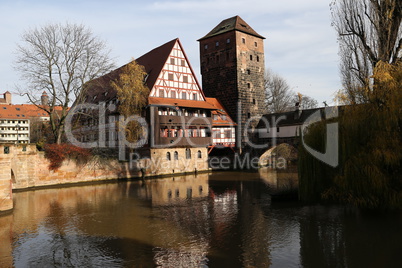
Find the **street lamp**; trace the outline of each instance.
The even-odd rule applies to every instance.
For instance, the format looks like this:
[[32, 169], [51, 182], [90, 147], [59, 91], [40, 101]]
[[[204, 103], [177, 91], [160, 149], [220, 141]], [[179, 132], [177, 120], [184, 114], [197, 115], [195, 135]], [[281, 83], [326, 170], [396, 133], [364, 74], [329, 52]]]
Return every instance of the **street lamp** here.
[[15, 127], [16, 127], [17, 133], [17, 145], [19, 142], [19, 131], [18, 133], [20, 126], [18, 123]]

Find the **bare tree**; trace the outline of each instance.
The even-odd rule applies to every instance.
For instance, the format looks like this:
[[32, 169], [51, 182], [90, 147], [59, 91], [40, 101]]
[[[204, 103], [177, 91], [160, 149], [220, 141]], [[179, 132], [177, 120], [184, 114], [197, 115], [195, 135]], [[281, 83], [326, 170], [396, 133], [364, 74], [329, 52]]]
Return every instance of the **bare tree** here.
[[333, 26], [337, 32], [339, 37], [341, 64], [340, 68], [345, 91], [344, 92], [349, 102], [354, 103], [363, 102], [367, 101], [374, 82], [371, 78], [374, 68], [379, 61], [394, 64], [401, 60], [402, 42], [402, 1], [398, 0], [334, 0], [331, 4]]
[[265, 78], [264, 84], [265, 82], [266, 100], [266, 113], [273, 113], [284, 112], [288, 110], [293, 98], [293, 94], [286, 80], [282, 77], [272, 72], [272, 70], [267, 70], [265, 74]]
[[318, 102], [314, 98], [304, 95], [300, 93], [296, 93], [290, 89], [290, 87], [287, 82], [284, 78], [274, 73], [270, 70], [266, 70], [265, 77], [266, 105], [266, 113], [273, 113], [286, 112], [294, 109], [297, 102], [299, 105], [300, 109], [309, 109], [318, 107]]
[[[15, 67], [20, 73], [22, 80], [27, 81], [23, 91], [20, 87], [19, 92], [23, 95], [27, 96], [30, 102], [36, 105], [50, 116], [50, 123], [55, 142], [60, 144], [64, 130], [64, 121], [70, 105], [79, 96], [85, 83], [109, 71], [114, 65], [109, 56], [109, 52], [106, 48], [105, 42], [94, 36], [91, 31], [83, 25], [79, 25], [66, 23], [65, 25], [57, 24], [50, 24], [42, 27], [29, 30], [22, 35], [22, 44], [18, 45], [17, 50], [17, 57]], [[49, 102], [42, 105], [40, 98], [43, 92], [46, 92], [49, 97]]]
[[307, 109], [311, 109], [319, 107], [318, 106], [318, 101], [313, 98], [306, 95], [300, 94], [302, 93], [299, 93], [295, 94], [292, 100], [292, 104], [299, 103], [299, 108], [303, 110]]

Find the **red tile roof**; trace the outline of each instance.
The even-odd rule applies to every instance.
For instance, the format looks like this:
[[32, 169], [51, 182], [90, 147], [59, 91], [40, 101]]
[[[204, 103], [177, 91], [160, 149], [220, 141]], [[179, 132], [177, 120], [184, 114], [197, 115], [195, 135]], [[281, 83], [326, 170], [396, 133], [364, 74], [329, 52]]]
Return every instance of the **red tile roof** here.
[[[30, 119], [38, 117], [49, 117], [49, 115], [43, 110], [32, 104], [0, 104], [0, 119]], [[56, 111], [61, 111], [63, 107], [56, 107]]]
[[211, 112], [214, 115], [225, 115], [226, 117], [225, 121], [221, 116], [214, 120], [214, 116], [212, 122], [213, 126], [226, 126], [230, 125], [235, 126], [237, 125], [231, 118], [226, 111], [223, 106], [218, 99], [214, 98], [208, 98], [207, 96], [206, 101], [215, 107], [215, 110]]

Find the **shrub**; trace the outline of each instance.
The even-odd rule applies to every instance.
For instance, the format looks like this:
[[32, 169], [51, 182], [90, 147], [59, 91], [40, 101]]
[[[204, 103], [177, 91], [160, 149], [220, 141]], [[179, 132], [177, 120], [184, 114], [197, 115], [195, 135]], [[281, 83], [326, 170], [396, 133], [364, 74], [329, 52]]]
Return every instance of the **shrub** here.
[[44, 146], [45, 150], [45, 157], [50, 161], [49, 168], [51, 170], [57, 170], [62, 164], [65, 159], [70, 159], [75, 161], [76, 163], [83, 164], [87, 162], [91, 156], [91, 154], [89, 150], [82, 148], [69, 144], [48, 144]]

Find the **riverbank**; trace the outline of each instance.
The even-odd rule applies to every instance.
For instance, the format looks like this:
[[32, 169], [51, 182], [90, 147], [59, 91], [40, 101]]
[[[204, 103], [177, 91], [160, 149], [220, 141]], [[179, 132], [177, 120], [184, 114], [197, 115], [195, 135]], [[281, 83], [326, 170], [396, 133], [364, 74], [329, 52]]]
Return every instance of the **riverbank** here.
[[45, 156], [44, 152], [37, 151], [36, 146], [32, 144], [26, 145], [2, 144], [0, 146], [0, 211], [6, 211], [13, 208], [12, 195], [12, 191], [56, 186], [57, 187], [71, 185], [81, 183], [109, 181], [124, 179], [131, 179], [147, 177], [154, 177], [175, 174], [182, 174], [209, 171], [207, 161], [201, 161], [197, 156], [197, 152], [193, 152], [194, 156], [187, 160], [170, 161], [167, 166], [162, 160], [162, 155], [152, 158], [141, 159], [134, 161], [120, 161], [112, 159], [106, 159], [94, 156], [84, 163], [77, 162], [73, 159], [65, 159], [57, 169], [49, 168], [51, 163]]

